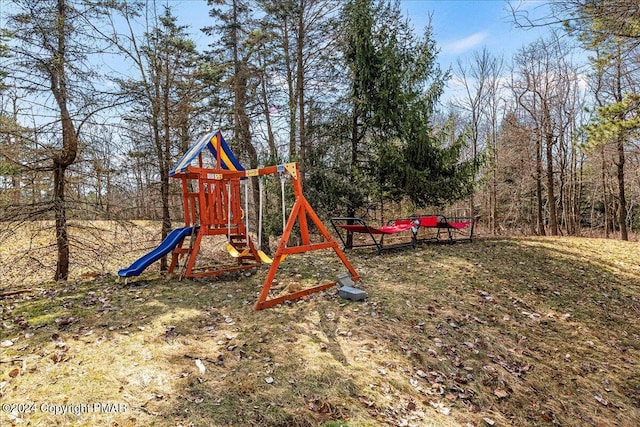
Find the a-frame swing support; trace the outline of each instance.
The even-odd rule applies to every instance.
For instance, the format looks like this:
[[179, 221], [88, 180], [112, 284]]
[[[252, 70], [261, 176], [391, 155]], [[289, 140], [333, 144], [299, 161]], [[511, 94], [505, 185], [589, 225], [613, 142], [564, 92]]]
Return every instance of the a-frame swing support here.
[[[325, 249], [333, 249], [349, 272], [353, 280], [359, 280], [360, 277], [346, 257], [344, 253], [328, 231], [302, 193], [302, 188], [299, 177], [299, 167], [297, 163], [283, 165], [292, 177], [295, 201], [279, 243], [271, 265], [255, 306], [256, 310], [268, 308], [288, 300], [294, 300], [313, 293], [321, 291], [336, 285], [336, 281], [277, 297], [268, 299], [270, 289], [283, 256]], [[316, 243], [311, 242], [308, 225], [307, 217], [313, 222], [324, 238], [324, 242]], [[298, 222], [301, 240], [301, 244], [297, 246], [287, 246], [289, 238], [296, 222]], [[278, 166], [258, 169], [260, 175], [278, 173]]]
[[[232, 170], [225, 168], [229, 164], [232, 156], [221, 135], [217, 132], [202, 138], [199, 142], [206, 142], [204, 138], [210, 139], [215, 152], [217, 168], [203, 168], [202, 153], [198, 152], [198, 166], [185, 165], [179, 169], [177, 165], [170, 176], [182, 179], [183, 201], [185, 226], [198, 226], [197, 231], [189, 248], [183, 248], [181, 243], [174, 251], [170, 272], [176, 267], [178, 258], [182, 255], [186, 255], [185, 268], [181, 277], [202, 277], [250, 268], [261, 264], [261, 260], [253, 243], [247, 233], [241, 218], [240, 193], [239, 188], [241, 179], [258, 176], [287, 173], [291, 176], [295, 200], [273, 259], [254, 308], [259, 310], [324, 290], [336, 285], [335, 281], [277, 297], [269, 298], [270, 291], [280, 263], [285, 256], [319, 250], [333, 249], [350, 274], [353, 281], [358, 281], [360, 277], [304, 196], [300, 179], [299, 164], [291, 163], [248, 170], [241, 170], [241, 166]], [[238, 265], [205, 271], [194, 271], [195, 261], [199, 251], [202, 238], [207, 235], [226, 235], [228, 239], [239, 238], [250, 250], [247, 256], [238, 258]], [[289, 238], [297, 222], [302, 244], [294, 246], [288, 246]], [[324, 239], [322, 242], [312, 242], [309, 231], [309, 220], [313, 223]], [[197, 192], [189, 190], [188, 180], [197, 181], [198, 187]]]

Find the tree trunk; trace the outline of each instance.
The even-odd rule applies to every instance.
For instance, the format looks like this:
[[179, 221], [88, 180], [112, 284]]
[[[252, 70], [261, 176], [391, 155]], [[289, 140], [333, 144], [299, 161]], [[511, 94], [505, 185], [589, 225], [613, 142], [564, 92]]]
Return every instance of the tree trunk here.
[[604, 146], [601, 149], [601, 160], [602, 158], [601, 167], [601, 179], [603, 199], [604, 215], [604, 224], [605, 238], [609, 238], [610, 226], [610, 208], [609, 201], [607, 196], [606, 173], [606, 168], [605, 151]]
[[[626, 207], [625, 184], [624, 170], [625, 164], [624, 136], [620, 134], [616, 140], [616, 146], [618, 157], [616, 164], [617, 168], [618, 193], [619, 197], [619, 212], [618, 214], [621, 240], [628, 241], [628, 233], [626, 223]], [[623, 68], [623, 63], [621, 51], [621, 45], [617, 44], [616, 64], [615, 99], [616, 102], [622, 102], [624, 98], [624, 91], [622, 83], [624, 77]], [[620, 121], [624, 120], [623, 114], [616, 118]]]
[[579, 222], [579, 205], [578, 207], [579, 199], [578, 194], [579, 181], [578, 176], [577, 155], [574, 144], [573, 146], [572, 144], [570, 153], [569, 190], [568, 201], [567, 205], [569, 210], [568, 219], [569, 219], [568, 226], [570, 234], [576, 236], [580, 234]]
[[557, 212], [556, 208], [554, 175], [553, 156], [553, 135], [549, 130], [546, 135], [546, 163], [547, 169], [546, 173], [547, 181], [547, 190], [549, 210], [549, 224], [550, 234], [557, 237], [558, 233]]
[[[359, 113], [358, 100], [355, 101], [354, 109], [351, 126], [351, 160], [349, 174], [349, 181], [354, 183], [355, 177], [354, 171], [356, 170], [358, 163], [358, 147], [360, 138], [359, 133]], [[347, 207], [347, 217], [356, 217], [356, 201], [350, 201]], [[353, 233], [347, 231], [346, 236], [346, 247], [353, 247]], [[358, 93], [358, 90], [357, 86], [353, 93]]]
[[[161, 237], [163, 241], [171, 231], [172, 226], [170, 212], [170, 196], [169, 171], [170, 149], [170, 128], [168, 120], [168, 102], [165, 102], [164, 107], [165, 112], [163, 135], [164, 139], [163, 154], [160, 160], [161, 201], [162, 205], [162, 226]], [[160, 267], [161, 271], [166, 271], [168, 268], [167, 256], [163, 256], [160, 261]]]
[[297, 103], [296, 99], [297, 93], [294, 88], [294, 80], [289, 40], [289, 22], [287, 17], [285, 15], [283, 25], [283, 51], [287, 78], [289, 122], [290, 127], [289, 134], [289, 157], [290, 161], [294, 161], [297, 157], [296, 136], [297, 125], [296, 120]]
[[[162, 205], [162, 241], [171, 231], [172, 225], [170, 211], [170, 190], [169, 177], [171, 154], [171, 132], [172, 114], [170, 105], [172, 101], [170, 96], [171, 86], [171, 74], [169, 53], [165, 52], [163, 68], [162, 95], [162, 106], [163, 116], [162, 120], [163, 128], [163, 134], [162, 155], [160, 159], [161, 197]], [[167, 256], [162, 257], [160, 267], [162, 272], [168, 269]]]
[[542, 148], [541, 139], [539, 136], [536, 136], [536, 178], [535, 176], [536, 184], [537, 215], [536, 221], [537, 223], [537, 233], [542, 236], [546, 235], [544, 221], [543, 209], [542, 186], [542, 156], [541, 152]]
[[[232, 21], [234, 25], [231, 35], [232, 39], [233, 61], [234, 76], [232, 89], [234, 96], [233, 112], [234, 134], [235, 139], [249, 159], [249, 168], [254, 169], [258, 167], [258, 157], [257, 152], [252, 143], [251, 134], [251, 127], [250, 119], [246, 111], [249, 75], [247, 60], [240, 57], [239, 47], [240, 41], [237, 29], [239, 25], [237, 3], [234, 1], [232, 5]], [[252, 195], [254, 206], [259, 206], [260, 194], [257, 183], [257, 179], [252, 180]], [[263, 242], [259, 242], [268, 254], [269, 251], [268, 242], [268, 236], [263, 235]]]
[[296, 49], [297, 76], [296, 81], [296, 89], [299, 112], [298, 118], [299, 124], [299, 133], [300, 145], [299, 149], [300, 173], [300, 177], [299, 181], [303, 186], [306, 168], [305, 168], [307, 149], [305, 118], [304, 76], [304, 60], [303, 51], [305, 34], [304, 11], [304, 0], [301, 0], [298, 18], [297, 51]]
[[490, 205], [490, 231], [491, 235], [495, 236], [497, 232], [496, 225], [498, 220], [497, 195], [498, 190], [497, 186], [498, 154], [497, 137], [494, 132], [493, 143], [493, 147], [492, 151], [493, 161], [491, 175]]
[[627, 211], [625, 191], [625, 180], [624, 171], [625, 163], [624, 140], [624, 136], [618, 136], [617, 143], [618, 160], [616, 164], [617, 168], [617, 176], [619, 195], [619, 212], [620, 234], [621, 240], [628, 241], [628, 233], [626, 221]]
[[[261, 98], [264, 110], [265, 121], [267, 133], [267, 141], [269, 149], [269, 163], [278, 163], [278, 157], [277, 148], [275, 142], [275, 138], [271, 121], [271, 115], [269, 102], [267, 94], [266, 74], [263, 70], [260, 80], [260, 86]], [[265, 64], [263, 56], [259, 51], [259, 59], [264, 70]], [[257, 180], [252, 180], [252, 185], [257, 186]]]
[[54, 187], [53, 198], [56, 234], [57, 256], [56, 272], [54, 277], [55, 281], [68, 279], [70, 254], [69, 249], [69, 240], [67, 230], [65, 196], [65, 171], [76, 159], [78, 147], [78, 140], [68, 106], [66, 79], [66, 5], [64, 0], [58, 0], [57, 5], [58, 24], [57, 29], [57, 40], [58, 44], [52, 61], [53, 65], [50, 70], [51, 86], [52, 93], [60, 110], [60, 114], [62, 129], [62, 148], [53, 156]]
[[57, 258], [56, 271], [54, 280], [59, 281], [68, 280], [70, 255], [68, 234], [66, 218], [65, 193], [65, 172], [67, 167], [64, 164], [58, 163], [54, 159], [54, 182], [53, 203], [55, 218], [55, 228], [57, 252]]

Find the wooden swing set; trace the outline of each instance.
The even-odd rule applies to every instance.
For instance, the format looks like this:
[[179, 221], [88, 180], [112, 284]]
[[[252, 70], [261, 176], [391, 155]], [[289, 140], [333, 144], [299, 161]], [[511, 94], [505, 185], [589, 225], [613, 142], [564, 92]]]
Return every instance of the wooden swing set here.
[[[270, 290], [280, 263], [287, 255], [319, 250], [333, 249], [348, 271], [353, 281], [358, 281], [360, 277], [303, 195], [298, 163], [292, 163], [245, 170], [232, 153], [221, 132], [217, 131], [203, 136], [186, 153], [170, 173], [171, 178], [181, 179], [185, 227], [191, 229], [190, 244], [185, 247], [183, 238], [173, 249], [169, 272], [174, 272], [180, 259], [184, 258], [180, 278], [195, 278], [220, 275], [229, 272], [253, 268], [263, 263], [271, 261], [269, 270], [254, 308], [258, 310], [271, 307], [288, 300], [293, 300], [335, 286], [335, 281], [269, 299]], [[272, 260], [254, 245], [248, 233], [248, 221], [242, 223], [247, 212], [241, 209], [241, 182], [250, 177], [258, 177], [274, 174], [288, 174], [291, 178], [295, 200]], [[236, 265], [196, 269], [196, 261], [203, 238], [209, 236], [226, 236], [228, 253], [237, 260]], [[309, 230], [309, 221], [314, 224], [324, 239], [320, 242], [312, 242]], [[300, 235], [300, 244], [289, 247], [289, 238], [297, 222]], [[206, 147], [216, 161], [214, 167], [205, 167], [202, 155]]]

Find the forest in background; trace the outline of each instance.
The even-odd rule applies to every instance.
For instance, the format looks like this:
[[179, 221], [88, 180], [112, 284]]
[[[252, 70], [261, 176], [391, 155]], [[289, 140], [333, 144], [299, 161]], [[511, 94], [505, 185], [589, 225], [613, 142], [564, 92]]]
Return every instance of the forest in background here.
[[[231, 0], [209, 1], [211, 25], [202, 29], [209, 45], [201, 50], [177, 17], [170, 2], [17, 0], [5, 5], [0, 52], [0, 218], [10, 230], [22, 221], [54, 220], [58, 258], [56, 279], [67, 279], [69, 258], [68, 219], [160, 220], [163, 237], [181, 221], [180, 188], [167, 177], [173, 164], [205, 130], [221, 129], [246, 168], [297, 160], [302, 165], [305, 193], [321, 217], [352, 215], [382, 221], [396, 215], [431, 210], [480, 215], [487, 234], [600, 235], [626, 240], [640, 228], [640, 161], [638, 145], [640, 86], [640, 11], [634, 1], [569, 0], [550, 2], [548, 17], [532, 20], [512, 2], [514, 26], [547, 28], [547, 34], [506, 59], [482, 48], [469, 63], [459, 63], [450, 70], [441, 70], [431, 28], [414, 29], [395, 2], [363, 0]], [[271, 191], [267, 206], [266, 231], [279, 233], [279, 183], [267, 183]], [[464, 89], [461, 96], [440, 103], [444, 88], [453, 80]], [[258, 201], [258, 189], [254, 184], [251, 199]]]

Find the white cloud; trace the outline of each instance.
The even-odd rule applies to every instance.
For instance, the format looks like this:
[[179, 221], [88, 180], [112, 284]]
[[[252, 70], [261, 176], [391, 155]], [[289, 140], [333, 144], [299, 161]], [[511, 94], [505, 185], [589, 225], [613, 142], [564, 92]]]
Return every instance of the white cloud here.
[[462, 53], [479, 45], [487, 38], [488, 34], [485, 32], [478, 32], [471, 35], [461, 39], [448, 43], [443, 47], [443, 51], [449, 53], [458, 54]]

